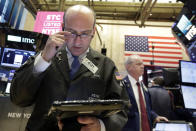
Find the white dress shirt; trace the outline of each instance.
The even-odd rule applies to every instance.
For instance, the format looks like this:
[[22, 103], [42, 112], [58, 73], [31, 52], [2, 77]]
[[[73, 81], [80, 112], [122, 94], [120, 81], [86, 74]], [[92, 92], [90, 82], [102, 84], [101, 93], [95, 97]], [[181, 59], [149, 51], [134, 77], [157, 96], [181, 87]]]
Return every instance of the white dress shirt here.
[[[41, 53], [35, 58], [34, 67], [34, 73], [40, 73], [44, 71], [50, 66], [51, 62], [51, 61], [49, 62], [45, 61], [41, 55]], [[66, 48], [68, 61], [69, 65], [70, 68], [72, 63], [74, 59], [74, 58], [69, 50]], [[89, 49], [87, 49], [87, 51], [79, 56], [80, 57], [78, 57], [80, 64], [82, 60], [86, 57], [88, 52], [89, 52]]]

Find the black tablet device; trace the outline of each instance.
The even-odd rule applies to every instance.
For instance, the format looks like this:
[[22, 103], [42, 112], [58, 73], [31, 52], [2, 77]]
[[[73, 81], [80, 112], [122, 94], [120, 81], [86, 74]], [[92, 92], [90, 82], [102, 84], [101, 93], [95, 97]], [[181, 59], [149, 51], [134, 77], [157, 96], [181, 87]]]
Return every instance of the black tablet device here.
[[74, 100], [72, 101], [54, 101], [54, 102], [48, 114], [49, 115], [53, 113], [54, 114], [62, 119], [67, 118], [84, 115], [100, 117], [106, 117], [116, 113], [129, 107], [130, 105], [129, 101], [119, 100]]
[[170, 121], [168, 122], [160, 122], [156, 123], [155, 128], [154, 127], [153, 131], [194, 131], [194, 129], [192, 123], [190, 123], [183, 121]]

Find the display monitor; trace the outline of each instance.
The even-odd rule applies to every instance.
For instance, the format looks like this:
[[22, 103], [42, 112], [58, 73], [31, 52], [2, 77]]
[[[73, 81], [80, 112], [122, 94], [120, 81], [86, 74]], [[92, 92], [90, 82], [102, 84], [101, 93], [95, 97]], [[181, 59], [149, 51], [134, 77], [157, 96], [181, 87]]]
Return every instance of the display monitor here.
[[179, 83], [179, 73], [178, 68], [164, 68], [162, 69], [162, 73], [164, 80], [164, 85], [170, 87], [174, 87], [178, 85]]
[[5, 39], [5, 47], [8, 48], [20, 49], [25, 50], [35, 51], [36, 47], [36, 42], [37, 44], [36, 40], [39, 38], [40, 34], [35, 32], [26, 31], [13, 29], [8, 29], [10, 30], [6, 30]]
[[191, 60], [192, 61], [196, 61], [196, 40], [194, 41], [191, 43], [190, 42], [190, 47], [188, 49], [188, 53]]
[[4, 66], [16, 68], [18, 68], [31, 56], [35, 55], [35, 52], [33, 51], [22, 50], [10, 48], [4, 48], [4, 50], [2, 56], [1, 65]]
[[13, 78], [15, 71], [16, 70], [11, 70], [0, 68], [0, 81], [11, 82]]
[[194, 22], [195, 18], [196, 20], [195, 15], [191, 15], [187, 16], [187, 14], [183, 14], [178, 21], [177, 21], [173, 24], [172, 29], [174, 36], [176, 36], [176, 38], [180, 41], [187, 47], [189, 47], [191, 42], [195, 41], [196, 39], [196, 24]]
[[192, 86], [181, 85], [181, 89], [184, 103], [184, 107], [187, 109], [191, 109], [196, 110], [196, 98], [195, 100], [196, 92], [196, 87]]
[[180, 78], [181, 84], [186, 85], [194, 85], [195, 87], [196, 83], [196, 62], [194, 61], [188, 61], [180, 60], [180, 65], [179, 63], [180, 71]]
[[0, 70], [0, 80], [3, 81], [8, 81], [9, 74], [9, 70], [1, 69]]
[[177, 24], [178, 29], [185, 35], [191, 27], [192, 25], [191, 21], [184, 15], [182, 15], [182, 16], [178, 23]]
[[14, 76], [15, 70], [10, 70], [9, 73], [8, 81], [11, 82]]
[[9, 81], [6, 86], [5, 93], [7, 94], [11, 93], [10, 92], [11, 83]]

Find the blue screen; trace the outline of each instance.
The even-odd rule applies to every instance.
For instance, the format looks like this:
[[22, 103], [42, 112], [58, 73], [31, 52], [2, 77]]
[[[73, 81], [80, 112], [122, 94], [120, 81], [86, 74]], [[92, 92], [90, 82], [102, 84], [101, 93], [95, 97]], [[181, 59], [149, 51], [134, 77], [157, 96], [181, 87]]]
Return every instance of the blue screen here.
[[15, 71], [16, 70], [14, 70], [0, 69], [0, 80], [3, 81], [7, 82], [8, 81], [12, 81]]
[[184, 35], [186, 34], [192, 25], [192, 24], [188, 18], [184, 15], [183, 14], [180, 20], [177, 25], [177, 26]]
[[9, 76], [9, 71], [8, 70], [0, 69], [0, 80], [3, 81], [7, 81]]
[[190, 47], [188, 47], [188, 53], [190, 57], [190, 58], [192, 61], [196, 61], [196, 40], [190, 44]]
[[192, 42], [196, 40], [196, 23], [194, 22], [196, 19], [194, 15], [183, 14], [180, 18], [178, 22], [177, 20], [173, 25], [172, 28], [172, 32], [176, 38], [180, 41], [187, 47], [189, 47], [191, 43]]
[[33, 51], [22, 50], [10, 48], [4, 48], [3, 54], [2, 56], [1, 65], [4, 66], [12, 67], [17, 68], [21, 66], [29, 57], [35, 55], [35, 52]]
[[181, 89], [184, 103], [185, 108], [192, 109], [196, 109], [196, 98], [195, 100], [196, 92], [196, 87], [193, 86], [189, 86], [181, 85]]
[[190, 61], [180, 61], [180, 69], [181, 81], [182, 85], [183, 83], [186, 84], [186, 83], [189, 84], [196, 84], [196, 62]]

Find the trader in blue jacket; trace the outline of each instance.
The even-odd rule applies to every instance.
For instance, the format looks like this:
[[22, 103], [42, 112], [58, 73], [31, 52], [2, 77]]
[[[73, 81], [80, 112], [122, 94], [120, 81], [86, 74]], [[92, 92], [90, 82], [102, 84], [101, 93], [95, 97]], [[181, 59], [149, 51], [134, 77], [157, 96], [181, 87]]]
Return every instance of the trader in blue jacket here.
[[150, 96], [148, 90], [143, 83], [139, 78], [143, 75], [144, 71], [144, 67], [143, 62], [140, 56], [138, 55], [130, 55], [125, 62], [125, 67], [128, 73], [128, 75], [124, 78], [123, 82], [129, 95], [130, 101], [132, 104], [132, 105], [129, 110], [128, 119], [128, 121], [125, 126], [123, 130], [124, 131], [151, 131], [152, 129], [153, 122], [158, 122], [163, 120], [164, 121], [168, 121], [168, 119], [164, 117], [159, 116], [153, 111], [151, 107], [151, 103]]

